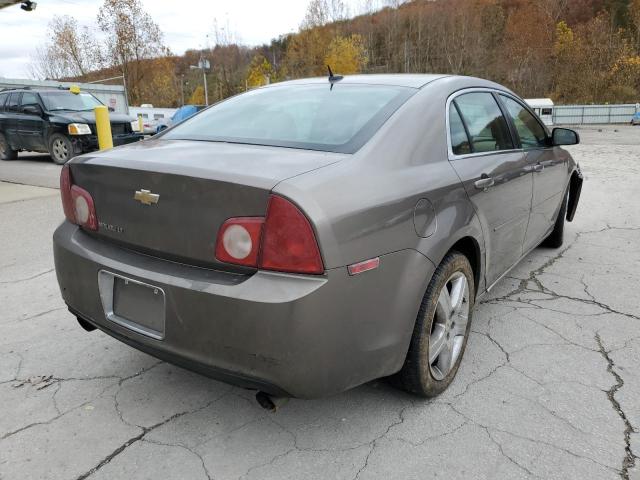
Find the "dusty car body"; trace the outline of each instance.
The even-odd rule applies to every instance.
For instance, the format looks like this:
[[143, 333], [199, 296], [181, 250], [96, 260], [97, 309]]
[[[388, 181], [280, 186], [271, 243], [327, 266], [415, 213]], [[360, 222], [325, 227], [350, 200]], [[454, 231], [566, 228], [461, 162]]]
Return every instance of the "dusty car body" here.
[[[278, 123], [262, 139], [219, 134], [251, 100], [236, 96], [212, 134], [206, 126], [216, 122], [216, 105], [148, 141], [74, 158], [63, 171], [61, 186], [67, 220], [54, 232], [55, 269], [64, 300], [86, 329], [97, 328], [142, 351], [218, 379], [274, 395], [310, 398], [333, 394], [380, 377], [399, 374], [406, 389], [425, 395], [438, 394], [454, 377], [466, 344], [474, 301], [530, 251], [546, 239], [562, 244], [562, 224], [574, 216], [583, 179], [576, 163], [560, 145], [578, 143], [575, 132], [558, 128], [551, 134], [519, 97], [500, 85], [477, 78], [429, 75], [377, 75], [308, 79], [277, 84], [249, 93], [259, 99], [324, 96], [311, 129], [318, 140], [338, 135], [343, 143], [310, 142], [308, 132], [285, 133], [306, 121], [290, 122], [281, 108], [264, 125]], [[373, 88], [376, 98], [390, 95], [372, 115], [363, 120], [347, 103], [362, 94], [369, 104]], [[299, 261], [279, 264], [280, 248]], [[341, 132], [353, 122], [363, 126], [352, 134]], [[236, 262], [227, 254], [246, 247]], [[433, 358], [437, 347], [446, 357]], [[543, 137], [528, 136], [527, 127]], [[344, 95], [335, 106], [332, 95]], [[279, 102], [267, 101], [262, 111]], [[304, 253], [293, 251], [305, 244]]]

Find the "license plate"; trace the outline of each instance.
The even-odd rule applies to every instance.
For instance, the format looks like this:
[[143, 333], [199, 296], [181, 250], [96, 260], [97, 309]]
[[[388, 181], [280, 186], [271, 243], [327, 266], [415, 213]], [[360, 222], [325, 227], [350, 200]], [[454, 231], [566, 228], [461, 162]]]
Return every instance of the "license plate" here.
[[106, 271], [99, 271], [99, 278], [100, 293], [106, 318], [111, 321], [136, 332], [160, 340], [164, 338], [165, 326], [165, 293], [160, 287], [155, 286]]

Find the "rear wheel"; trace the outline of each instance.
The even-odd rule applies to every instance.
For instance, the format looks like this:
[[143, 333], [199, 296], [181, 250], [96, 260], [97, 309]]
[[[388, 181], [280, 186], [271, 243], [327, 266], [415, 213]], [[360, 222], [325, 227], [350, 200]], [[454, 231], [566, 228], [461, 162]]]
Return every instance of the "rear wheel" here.
[[468, 259], [462, 253], [450, 252], [436, 269], [421, 303], [409, 349], [402, 369], [396, 376], [396, 382], [402, 388], [412, 393], [425, 397], [433, 397], [444, 391], [455, 377], [464, 353], [469, 335], [475, 296], [474, 275]]
[[547, 238], [543, 241], [542, 246], [552, 248], [557, 248], [561, 247], [563, 243], [565, 219], [566, 217], [568, 198], [568, 189], [563, 198], [562, 204], [555, 223], [554, 227], [552, 231]]
[[72, 158], [73, 154], [73, 146], [71, 140], [63, 134], [56, 133], [52, 135], [49, 140], [49, 152], [52, 159], [56, 164], [62, 165]]
[[12, 149], [9, 144], [7, 140], [5, 135], [0, 131], [0, 160], [13, 160], [17, 159], [17, 151]]

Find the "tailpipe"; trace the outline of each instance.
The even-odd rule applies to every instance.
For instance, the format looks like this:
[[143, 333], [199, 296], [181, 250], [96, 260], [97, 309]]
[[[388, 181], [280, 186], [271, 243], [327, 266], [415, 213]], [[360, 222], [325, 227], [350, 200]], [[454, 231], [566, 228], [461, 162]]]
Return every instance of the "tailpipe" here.
[[288, 402], [289, 398], [287, 397], [280, 397], [272, 396], [259, 390], [256, 394], [256, 400], [261, 407], [272, 412], [276, 412], [278, 408], [282, 407]]

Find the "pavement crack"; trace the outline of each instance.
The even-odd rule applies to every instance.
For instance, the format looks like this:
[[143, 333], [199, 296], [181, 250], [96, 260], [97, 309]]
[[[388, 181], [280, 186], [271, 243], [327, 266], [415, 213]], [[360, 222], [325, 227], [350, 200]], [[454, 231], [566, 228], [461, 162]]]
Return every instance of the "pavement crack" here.
[[54, 271], [53, 267], [52, 269], [50, 269], [28, 277], [14, 280], [2, 281], [0, 281], [0, 284], [13, 284], [28, 281], [42, 276], [52, 272]]
[[[109, 463], [129, 447], [139, 441], [143, 440], [145, 436], [156, 429], [165, 425], [185, 415], [196, 413], [207, 408], [228, 394], [228, 391], [226, 393], [195, 409], [179, 412], [149, 427], [135, 427], [142, 429], [141, 433], [129, 439], [109, 454], [94, 467], [77, 477], [76, 480], [83, 480], [89, 477]], [[138, 375], [134, 375], [127, 378], [132, 378]], [[126, 421], [125, 424], [129, 425]]]
[[17, 319], [17, 321], [23, 321], [32, 320], [43, 316], [53, 312], [66, 309], [66, 307], [59, 307], [51, 309], [41, 312], [25, 317]]
[[501, 443], [496, 440], [492, 435], [488, 427], [480, 426], [487, 434], [490, 440], [498, 449], [501, 455], [509, 461], [518, 468], [522, 470], [532, 477], [539, 478], [533, 472], [523, 465], [518, 462], [512, 457], [505, 452], [503, 447]]
[[624, 432], [625, 448], [625, 455], [622, 461], [622, 468], [620, 472], [621, 479], [629, 480], [629, 473], [635, 466], [638, 458], [633, 452], [631, 448], [631, 436], [635, 431], [621, 405], [615, 397], [615, 395], [624, 385], [624, 380], [615, 369], [615, 364], [609, 353], [605, 348], [599, 333], [596, 333], [595, 338], [601, 354], [607, 363], [607, 370], [614, 378], [616, 382], [606, 393], [609, 400], [613, 408], [622, 420], [625, 426]]
[[160, 445], [170, 447], [182, 448], [182, 449], [186, 450], [198, 458], [201, 463], [203, 471], [208, 480], [214, 480], [207, 468], [203, 457], [198, 453], [191, 448], [183, 444], [179, 443], [166, 443], [150, 439], [144, 438], [140, 441], [147, 443], [156, 445]]

